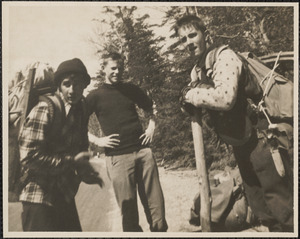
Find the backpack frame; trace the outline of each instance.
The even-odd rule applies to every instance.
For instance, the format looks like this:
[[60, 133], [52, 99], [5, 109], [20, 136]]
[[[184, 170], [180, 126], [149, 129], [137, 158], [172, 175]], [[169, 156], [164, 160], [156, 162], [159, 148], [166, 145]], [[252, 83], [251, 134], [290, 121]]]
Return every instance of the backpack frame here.
[[[9, 163], [9, 174], [8, 172], [9, 179], [9, 183], [8, 187], [9, 191], [9, 196], [8, 198], [9, 202], [17, 202], [22, 188], [21, 181], [22, 183], [23, 178], [21, 174], [21, 170], [19, 150], [19, 142], [18, 137], [26, 118], [32, 109], [37, 103], [42, 101], [47, 103], [49, 111], [51, 126], [50, 125], [51, 130], [50, 135], [54, 135], [59, 132], [62, 127], [63, 104], [59, 96], [54, 93], [55, 88], [48, 82], [35, 88], [34, 83], [36, 68], [31, 68], [28, 73], [27, 78], [26, 78], [20, 82], [9, 92], [13, 106], [9, 113]], [[17, 94], [23, 91], [21, 95]], [[18, 78], [20, 78], [20, 74], [19, 72]]]

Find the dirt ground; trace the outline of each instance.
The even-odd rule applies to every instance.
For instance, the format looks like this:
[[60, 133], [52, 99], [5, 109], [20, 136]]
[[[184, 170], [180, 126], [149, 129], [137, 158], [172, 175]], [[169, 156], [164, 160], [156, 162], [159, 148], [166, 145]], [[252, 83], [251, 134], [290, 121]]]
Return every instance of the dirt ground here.
[[[105, 186], [102, 188], [96, 185], [88, 185], [84, 183], [81, 184], [76, 198], [76, 202], [82, 226], [83, 231], [88, 232], [122, 232], [120, 211], [117, 205], [111, 185], [106, 173], [105, 164], [105, 159], [98, 159], [95, 164], [97, 168], [104, 180]], [[169, 228], [167, 232], [200, 232], [201, 228], [189, 224], [189, 220], [190, 210], [194, 196], [199, 189], [196, 170], [169, 170], [159, 166], [160, 180], [164, 194], [166, 210], [166, 217]], [[9, 220], [8, 224], [10, 232], [22, 231], [20, 215], [22, 209], [20, 203], [9, 203]], [[149, 232], [149, 227], [141, 204], [139, 200], [139, 205], [140, 224], [144, 232]], [[248, 229], [247, 232], [267, 232], [268, 230], [263, 227]]]

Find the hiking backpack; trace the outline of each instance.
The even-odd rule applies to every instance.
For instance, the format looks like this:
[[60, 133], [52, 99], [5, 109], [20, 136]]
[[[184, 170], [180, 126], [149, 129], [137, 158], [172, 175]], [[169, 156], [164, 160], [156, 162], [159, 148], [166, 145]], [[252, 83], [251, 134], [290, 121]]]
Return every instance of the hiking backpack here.
[[[232, 232], [236, 231], [240, 231], [254, 225], [258, 221], [248, 204], [242, 184], [242, 179], [238, 167], [233, 168], [227, 167], [223, 170], [225, 171], [216, 170], [209, 172], [209, 181], [211, 193], [211, 221], [212, 231], [228, 231]], [[200, 207], [201, 197], [200, 193], [197, 193], [194, 198], [190, 212], [189, 223], [192, 225], [199, 226], [201, 225], [200, 216], [201, 205]]]
[[[240, 82], [244, 84], [246, 96], [250, 105], [258, 115], [263, 115], [267, 120], [269, 125], [268, 129], [262, 130], [264, 136], [270, 144], [270, 149], [277, 172], [282, 178], [286, 175], [279, 149], [283, 149], [287, 151], [292, 160], [293, 138], [293, 82], [274, 71], [277, 67], [281, 52], [278, 55], [274, 65], [273, 69], [268, 68], [259, 58], [252, 53], [248, 52], [242, 53], [237, 52], [237, 55], [242, 62], [245, 73], [244, 82]], [[219, 54], [228, 47], [227, 45], [216, 48], [209, 52], [206, 58], [205, 65], [207, 71], [207, 75], [211, 76], [213, 67]]]
[[[270, 124], [273, 122], [292, 122], [293, 114], [293, 82], [292, 82], [283, 76], [275, 72], [275, 70], [278, 66], [278, 61], [280, 56], [280, 52], [278, 55], [275, 63], [273, 69], [268, 68], [257, 56], [250, 52], [241, 53], [237, 52], [237, 55], [243, 63], [243, 66], [246, 72], [247, 83], [246, 85], [245, 92], [248, 99], [251, 99], [256, 106], [257, 110], [264, 114]], [[212, 73], [213, 66], [216, 61], [219, 54], [229, 47], [226, 45], [216, 48], [209, 52], [206, 58], [205, 66], [208, 71], [208, 75]]]
[[62, 108], [62, 103], [59, 98], [55, 94], [56, 88], [53, 80], [54, 78], [54, 72], [50, 66], [37, 62], [27, 66], [24, 70], [18, 72], [16, 76], [11, 83], [9, 91], [9, 163], [8, 167], [9, 171], [8, 175], [9, 177], [8, 184], [9, 194], [9, 202], [17, 202], [21, 188], [21, 171], [18, 136], [22, 126], [27, 116], [31, 110], [38, 102], [43, 101], [48, 104], [51, 126], [51, 134], [54, 134], [58, 132], [61, 126]]

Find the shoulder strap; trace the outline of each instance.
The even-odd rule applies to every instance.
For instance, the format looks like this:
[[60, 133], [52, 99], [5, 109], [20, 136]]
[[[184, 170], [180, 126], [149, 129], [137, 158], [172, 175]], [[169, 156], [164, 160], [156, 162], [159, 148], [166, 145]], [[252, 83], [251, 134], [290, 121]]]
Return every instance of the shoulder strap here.
[[87, 106], [87, 101], [85, 97], [83, 97], [81, 101], [82, 107], [83, 117], [84, 121], [83, 123], [84, 125], [88, 123], [89, 119], [89, 114]]
[[65, 109], [62, 101], [58, 95], [56, 94], [47, 94], [39, 96], [39, 100], [47, 103], [49, 107], [50, 123], [51, 121], [50, 132], [50, 137], [53, 137], [59, 135], [63, 126], [63, 122], [65, 117]]
[[83, 115], [86, 117], [88, 113], [87, 110], [88, 112], [87, 107], [87, 102], [85, 96], [84, 98], [83, 96], [82, 101]]
[[205, 67], [207, 71], [207, 75], [211, 75], [213, 68], [214, 65], [217, 59], [217, 58], [222, 51], [228, 48], [228, 45], [225, 45], [215, 48], [208, 53], [205, 60]]

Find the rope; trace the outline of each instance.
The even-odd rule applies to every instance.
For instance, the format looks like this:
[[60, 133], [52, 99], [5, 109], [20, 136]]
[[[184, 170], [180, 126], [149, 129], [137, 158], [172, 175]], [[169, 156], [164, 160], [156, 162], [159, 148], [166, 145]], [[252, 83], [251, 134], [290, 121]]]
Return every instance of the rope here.
[[264, 107], [262, 106], [261, 105], [261, 109], [264, 114], [266, 117], [269, 124], [270, 126], [272, 123], [270, 120], [270, 119], [267, 114]]
[[[282, 51], [280, 51], [277, 56], [273, 69], [270, 71], [270, 75], [264, 91], [262, 99], [259, 103], [258, 106], [260, 111], [261, 110], [263, 112], [266, 117], [269, 124], [268, 128], [272, 131], [269, 134], [267, 131], [267, 138], [273, 141], [275, 139], [276, 141], [276, 137], [274, 137], [274, 133], [272, 129], [275, 126], [276, 129], [276, 123], [274, 126], [270, 120], [270, 119], [265, 110], [265, 108], [263, 105], [265, 97], [267, 94], [267, 93], [272, 86], [271, 84], [271, 80], [276, 67], [278, 66], [277, 62], [278, 62], [281, 52]], [[286, 176], [285, 175], [285, 169], [282, 160], [281, 156], [278, 150], [278, 146], [273, 146], [275, 145], [271, 146], [270, 150], [273, 160], [277, 173], [282, 177]]]
[[[271, 71], [261, 80], [260, 85], [264, 84], [263, 83], [271, 73], [273, 71]], [[278, 64], [276, 65], [274, 65], [274, 70], [280, 65]]]
[[278, 66], [280, 64], [277, 64], [281, 53], [281, 51], [280, 51], [277, 56], [273, 69], [267, 74], [261, 82], [260, 84], [262, 84], [265, 79], [269, 76], [268, 81], [266, 86], [261, 100], [258, 105], [258, 109], [263, 112], [267, 119], [269, 124], [273, 124], [272, 123], [263, 106], [264, 101], [265, 97], [271, 86], [270, 87], [271, 80], [273, 76], [275, 70]]
[[269, 89], [268, 88], [270, 84], [271, 80], [272, 77], [274, 72], [277, 65], [277, 63], [279, 59], [281, 52], [281, 51], [279, 52], [274, 65], [273, 70], [272, 68], [271, 73], [267, 83], [267, 85], [264, 92], [263, 96], [263, 100], [265, 96]]
[[9, 94], [13, 93], [13, 91], [19, 87], [26, 81], [28, 80], [26, 79], [23, 80], [19, 82], [10, 89], [9, 90]]

